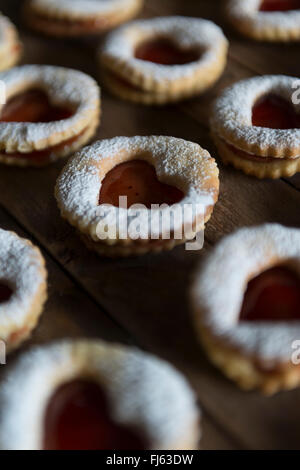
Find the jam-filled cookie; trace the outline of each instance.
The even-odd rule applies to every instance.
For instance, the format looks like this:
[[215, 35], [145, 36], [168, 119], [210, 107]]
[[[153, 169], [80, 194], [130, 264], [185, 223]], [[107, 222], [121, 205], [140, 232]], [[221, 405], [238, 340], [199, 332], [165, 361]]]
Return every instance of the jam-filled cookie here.
[[8, 18], [7, 18], [0, 13], [0, 71], [2, 71], [12, 67], [19, 61], [21, 54], [22, 50], [22, 46], [19, 39], [17, 31], [15, 27]]
[[228, 16], [234, 27], [243, 34], [257, 40], [270, 41], [292, 41], [300, 39], [300, 0], [229, 0], [227, 6]]
[[228, 43], [221, 29], [210, 21], [196, 18], [180, 17], [164, 17], [145, 20], [135, 21], [120, 28], [109, 35], [104, 45], [99, 52], [102, 79], [106, 86], [119, 97], [132, 101], [149, 105], [161, 105], [169, 102], [173, 102], [196, 95], [203, 92], [214, 84], [223, 72], [226, 63]]
[[57, 181], [56, 196], [62, 216], [80, 231], [87, 246], [104, 256], [127, 256], [172, 249], [175, 246], [193, 238], [204, 229], [204, 224], [210, 217], [218, 197], [219, 188], [218, 171], [216, 164], [207, 151], [194, 143], [171, 137], [122, 137], [97, 142], [77, 153], [70, 161]]
[[211, 121], [211, 132], [220, 155], [223, 161], [232, 165], [248, 174], [261, 178], [275, 178], [292, 176], [300, 170], [300, 106], [297, 102], [297, 92], [295, 88], [296, 78], [277, 75], [256, 77], [239, 82], [226, 89], [216, 101], [213, 109]]
[[300, 230], [287, 228], [273, 223], [262, 226], [242, 229], [222, 240], [209, 256], [196, 276], [192, 293], [192, 301], [196, 328], [203, 345], [214, 364], [243, 389], [259, 389], [269, 395], [281, 390], [294, 388], [300, 386], [300, 377], [298, 361], [293, 361], [294, 341], [299, 343], [300, 335]]
[[87, 143], [94, 134], [99, 123], [100, 109], [100, 102], [99, 87], [92, 78], [81, 72], [60, 67], [48, 66], [29, 65], [15, 68], [0, 74], [0, 79], [5, 84], [7, 97], [6, 104], [0, 105], [0, 162], [12, 165], [25, 166], [42, 166], [73, 153]]
[[41, 313], [47, 297], [47, 276], [44, 260], [38, 248], [34, 247], [29, 241], [21, 238], [14, 233], [0, 229], [0, 340], [5, 342], [7, 353], [16, 348], [29, 337], [36, 325]]
[[25, 20], [29, 26], [39, 32], [55, 36], [67, 37], [99, 34], [111, 29], [135, 17], [141, 9], [143, 5], [143, 0], [59, 0], [28, 0], [25, 4], [24, 14]]
[[133, 348], [96, 341], [75, 340], [57, 343], [49, 346], [32, 350], [21, 358], [2, 386], [0, 393], [1, 400], [0, 421], [0, 449], [15, 450], [157, 450], [197, 449], [200, 433], [200, 418], [194, 395], [183, 376], [167, 363]]

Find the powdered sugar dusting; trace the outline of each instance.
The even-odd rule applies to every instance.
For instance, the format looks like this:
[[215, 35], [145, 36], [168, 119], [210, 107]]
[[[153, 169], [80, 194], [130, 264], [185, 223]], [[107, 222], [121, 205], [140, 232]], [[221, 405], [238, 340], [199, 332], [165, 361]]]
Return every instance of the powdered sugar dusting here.
[[[76, 135], [81, 132], [95, 115], [99, 106], [99, 88], [96, 82], [89, 76], [79, 71], [53, 66], [26, 65], [26, 66], [17, 67], [5, 72], [0, 73], [0, 78], [6, 85], [8, 99], [13, 94], [20, 89], [23, 91], [37, 87], [45, 90], [53, 103], [58, 104], [63, 103], [72, 106], [76, 110], [73, 116], [64, 120], [47, 123], [20, 123], [10, 122], [8, 123], [0, 122], [0, 144], [8, 153], [17, 151], [26, 152], [30, 152], [34, 148], [39, 149], [39, 143], [45, 141], [55, 134], [63, 136], [66, 132], [70, 133], [70, 131]], [[68, 138], [73, 136], [68, 134]]]
[[294, 106], [296, 112], [300, 114], [300, 104], [293, 104], [292, 97], [296, 90], [295, 85], [296, 78], [282, 75], [269, 75], [256, 77], [238, 82], [223, 91], [221, 95], [216, 101], [213, 108], [211, 120], [211, 128], [220, 136], [229, 143], [231, 143], [231, 137], [234, 136], [234, 145], [245, 151], [250, 152], [253, 146], [256, 152], [259, 145], [264, 155], [267, 150], [270, 152], [268, 156], [276, 156], [280, 151], [283, 155], [287, 149], [299, 149], [299, 153], [295, 157], [300, 155], [300, 129], [272, 129], [261, 127], [252, 126], [252, 109], [255, 102], [263, 96], [269, 94], [274, 94], [285, 99]]
[[237, 347], [246, 354], [270, 361], [270, 368], [273, 361], [278, 361], [286, 362], [290, 360], [292, 352], [292, 341], [300, 339], [300, 323], [296, 321], [273, 323], [267, 322], [252, 323], [238, 322], [245, 291], [249, 280], [275, 265], [290, 264], [300, 275], [300, 230], [287, 228], [276, 224], [267, 224], [259, 227], [242, 229], [222, 240], [209, 256], [203, 268], [197, 274], [193, 290], [195, 305], [196, 323], [209, 329], [214, 336], [230, 345]]
[[1, 339], [6, 340], [12, 330], [22, 326], [31, 307], [33, 300], [45, 278], [44, 265], [39, 250], [33, 247], [31, 243], [19, 237], [14, 233], [0, 229], [0, 283], [3, 282], [13, 289], [13, 294], [9, 301], [5, 303], [0, 303], [0, 333]]
[[300, 28], [300, 11], [298, 10], [283, 11], [263, 12], [259, 11], [261, 0], [228, 0], [228, 10], [230, 17], [237, 21], [247, 21], [256, 32], [260, 33], [271, 27], [271, 28], [289, 31], [291, 30]]
[[183, 377], [170, 365], [138, 350], [116, 345], [109, 345], [103, 342], [73, 341], [65, 341], [48, 347], [35, 349], [23, 356], [2, 387], [0, 394], [1, 399], [0, 420], [0, 449], [41, 449], [43, 436], [43, 425], [44, 411], [49, 399], [59, 385], [78, 378], [89, 377], [98, 382], [104, 389], [107, 394], [114, 420], [122, 424], [135, 426], [150, 440], [150, 449], [176, 449], [186, 442], [190, 435], [190, 447], [196, 446], [197, 432], [192, 437], [192, 430], [196, 425], [199, 413], [196, 407], [194, 395]]
[[[187, 77], [192, 77], [198, 72], [199, 67], [203, 68], [216, 60], [226, 45], [227, 47], [227, 41], [221, 29], [211, 21], [200, 19], [176, 16], [174, 17], [161, 17], [148, 20], [140, 20], [131, 22], [111, 33], [108, 37], [100, 53], [101, 58], [107, 67], [111, 67], [114, 62], [122, 63], [126, 62], [126, 70], [119, 69], [118, 72], [121, 76], [124, 73], [130, 80], [130, 74], [128, 75], [128, 67], [131, 68], [142, 77], [151, 77], [152, 80], [159, 82], [165, 80], [170, 82]], [[146, 40], [154, 38], [170, 38], [181, 49], [198, 49], [203, 53], [199, 60], [183, 65], [177, 65], [167, 66], [140, 60], [134, 57], [135, 49], [138, 44]]]
[[[137, 136], [132, 138], [122, 137], [97, 142], [77, 153], [69, 162], [58, 179], [56, 189], [56, 196], [63, 215], [73, 224], [79, 226], [91, 235], [93, 239], [97, 240], [96, 229], [103, 216], [100, 215], [98, 203], [102, 180], [107, 172], [121, 162], [132, 159], [143, 159], [154, 165], [159, 179], [168, 184], [176, 186], [185, 193], [185, 197], [178, 206], [181, 207], [185, 204], [189, 204], [197, 210], [197, 205], [202, 206], [202, 210], [214, 204], [218, 194], [218, 188], [215, 183], [218, 173], [215, 161], [210, 157], [209, 153], [194, 143], [171, 137], [158, 136], [144, 137]], [[130, 210], [109, 206], [106, 211], [105, 220], [116, 220], [116, 216], [127, 225], [127, 219], [131, 214]], [[151, 225], [148, 220], [151, 216], [151, 211], [145, 209], [138, 214], [133, 216], [141, 218], [141, 237], [148, 238], [150, 235], [148, 231]], [[106, 169], [105, 174], [100, 172], [104, 164]], [[191, 214], [192, 219], [190, 223], [194, 220], [195, 214]], [[146, 233], [142, 232], [145, 226]]]
[[66, 16], [64, 15], [77, 16], [80, 18], [89, 17], [92, 15], [99, 15], [103, 14], [106, 15], [117, 13], [123, 9], [130, 8], [137, 3], [138, 0], [31, 0], [31, 7], [43, 13], [46, 11], [49, 15]]

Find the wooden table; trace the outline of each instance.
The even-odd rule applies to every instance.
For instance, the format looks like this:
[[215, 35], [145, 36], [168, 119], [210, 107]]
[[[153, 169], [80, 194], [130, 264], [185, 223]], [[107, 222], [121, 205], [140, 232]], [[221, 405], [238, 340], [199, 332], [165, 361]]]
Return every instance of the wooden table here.
[[[299, 226], [300, 176], [287, 179], [259, 181], [220, 164], [221, 178], [221, 195], [205, 234], [205, 247], [201, 253], [187, 252], [181, 246], [170, 253], [133, 259], [112, 261], [100, 258], [87, 250], [71, 227], [60, 218], [53, 194], [54, 184], [64, 164], [61, 162], [44, 169], [19, 169], [0, 166], [0, 225], [30, 239], [40, 247], [46, 259], [49, 272], [49, 299], [39, 325], [23, 351], [33, 344], [39, 344], [64, 337], [94, 337], [134, 344], [170, 361], [184, 373], [195, 390], [203, 413], [203, 437], [201, 443], [202, 449], [261, 449], [300, 448], [300, 391], [279, 394], [272, 398], [265, 398], [256, 393], [244, 393], [222, 376], [207, 360], [196, 341], [190, 318], [187, 295], [194, 268], [209, 249], [224, 235], [239, 227], [268, 222], [278, 222], [292, 226]], [[223, 87], [240, 79], [259, 74], [280, 73], [300, 76], [300, 45], [278, 45], [258, 44], [238, 36], [225, 24], [221, 9], [222, 0], [147, 0], [142, 17], [177, 14], [209, 18], [223, 27], [230, 42], [228, 65], [222, 78], [210, 92], [192, 101], [159, 109], [136, 106], [118, 100], [103, 91], [103, 121], [96, 138], [158, 134], [172, 135], [199, 143], [218, 158], [211, 142], [207, 126], [210, 103]], [[20, 29], [25, 48], [23, 63], [52, 64], [73, 67], [97, 77], [95, 54], [98, 40], [62, 41], [38, 36], [23, 28], [19, 15], [20, 0], [0, 0], [0, 9], [14, 20]], [[8, 358], [8, 367], [1, 366], [1, 375], [23, 350]]]

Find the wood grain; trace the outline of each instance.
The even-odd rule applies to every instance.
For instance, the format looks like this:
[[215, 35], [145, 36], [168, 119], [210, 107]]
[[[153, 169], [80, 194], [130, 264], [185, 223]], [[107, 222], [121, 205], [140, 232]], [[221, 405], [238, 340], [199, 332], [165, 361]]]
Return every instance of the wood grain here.
[[[253, 448], [262, 449], [299, 448], [298, 432], [300, 413], [297, 406], [300, 396], [300, 391], [284, 393], [270, 399], [264, 398], [256, 393], [242, 393], [209, 364], [195, 338], [188, 305], [188, 292], [194, 268], [221, 237], [239, 227], [269, 222], [276, 222], [299, 227], [300, 180], [297, 176], [289, 180], [259, 181], [220, 164], [221, 188], [220, 200], [207, 227], [205, 249], [200, 253], [188, 253], [181, 247], [170, 253], [127, 260], [104, 260], [87, 251], [72, 228], [61, 219], [53, 195], [54, 184], [64, 163], [58, 163], [46, 169], [20, 169], [1, 167], [0, 176], [0, 212], [1, 226], [21, 228], [40, 245], [49, 259], [51, 296], [41, 324], [31, 340], [38, 343], [67, 335], [101, 336], [111, 339], [132, 342], [172, 362], [187, 376], [195, 390], [204, 413], [204, 436], [201, 448]], [[300, 73], [296, 58], [300, 46], [273, 46], [253, 43], [238, 36], [224, 22], [219, 0], [148, 0], [143, 16], [162, 14], [181, 14], [210, 18], [224, 27], [231, 44], [228, 65], [224, 74], [215, 87], [203, 96], [182, 104], [159, 109], [136, 106], [118, 100], [103, 91], [103, 121], [96, 138], [108, 138], [118, 135], [141, 135], [158, 134], [171, 135], [200, 143], [218, 159], [208, 131], [209, 110], [212, 101], [224, 87], [240, 79], [263, 73]], [[64, 65], [82, 70], [97, 78], [98, 74], [95, 53], [99, 40], [63, 41], [40, 37], [24, 29], [18, 17], [19, 1], [8, 2], [0, 1], [0, 5], [19, 25], [25, 46], [24, 63], [42, 63]]]

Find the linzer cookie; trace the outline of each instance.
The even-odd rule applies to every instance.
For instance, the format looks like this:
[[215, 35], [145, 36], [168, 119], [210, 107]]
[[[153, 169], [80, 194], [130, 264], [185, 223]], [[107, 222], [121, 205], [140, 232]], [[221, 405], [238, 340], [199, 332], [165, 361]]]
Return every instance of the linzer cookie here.
[[35, 327], [40, 316], [47, 297], [47, 275], [44, 260], [38, 248], [34, 247], [29, 241], [20, 238], [14, 233], [0, 229], [0, 340], [4, 341], [8, 352], [12, 351], [28, 338]]
[[87, 75], [81, 72], [59, 67], [31, 65], [14, 68], [0, 74], [0, 78], [6, 86], [7, 102], [0, 107], [0, 162], [10, 165], [27, 166], [41, 166], [70, 155], [87, 143], [94, 134], [99, 123], [100, 109], [100, 102], [99, 89], [95, 81]]
[[1, 409], [0, 414], [0, 449], [13, 450], [178, 450], [196, 450], [200, 435], [200, 418], [194, 395], [183, 376], [167, 363], [136, 349], [101, 342], [77, 340], [60, 342], [49, 346], [33, 350], [23, 356], [2, 385], [0, 392]]
[[209, 256], [196, 276], [192, 292], [192, 300], [195, 324], [202, 343], [212, 361], [231, 379], [244, 389], [259, 389], [269, 395], [281, 390], [294, 388], [300, 385], [299, 365], [293, 359], [295, 351], [294, 340], [299, 342], [300, 334], [300, 230], [286, 228], [282, 226], [270, 224], [258, 227], [242, 229], [222, 240]]
[[66, 37], [72, 37], [99, 34], [111, 29], [135, 17], [139, 12], [143, 5], [143, 0], [42, 0], [27, 0], [25, 4], [24, 13], [25, 20], [30, 27], [41, 33], [55, 36]]
[[228, 0], [227, 7], [228, 16], [234, 27], [243, 34], [257, 40], [270, 41], [295, 41], [300, 39], [300, 0]]
[[22, 46], [18, 36], [17, 30], [10, 20], [4, 16], [0, 12], [0, 71], [2, 71], [12, 67], [19, 61], [21, 54], [22, 50]]
[[212, 112], [211, 125], [211, 132], [221, 157], [225, 163], [229, 163], [248, 174], [263, 178], [275, 178], [292, 176], [300, 170], [300, 106], [297, 102], [297, 92], [295, 88], [296, 78], [278, 75], [257, 77], [239, 82], [226, 89], [216, 101]]
[[103, 83], [115, 94], [120, 97], [131, 101], [151, 105], [161, 105], [169, 102], [173, 102], [196, 95], [205, 91], [215, 83], [223, 72], [226, 63], [228, 43], [221, 29], [211, 21], [200, 19], [184, 17], [164, 17], [147, 20], [134, 21], [111, 33], [99, 53]]
[[172, 249], [177, 245], [193, 239], [197, 233], [203, 230], [205, 222], [209, 220], [218, 197], [219, 188], [218, 171], [216, 164], [207, 151], [194, 143], [171, 137], [121, 137], [97, 142], [79, 152], [71, 159], [59, 178], [56, 187], [56, 197], [62, 216], [78, 229], [88, 247], [105, 256], [127, 256]]

